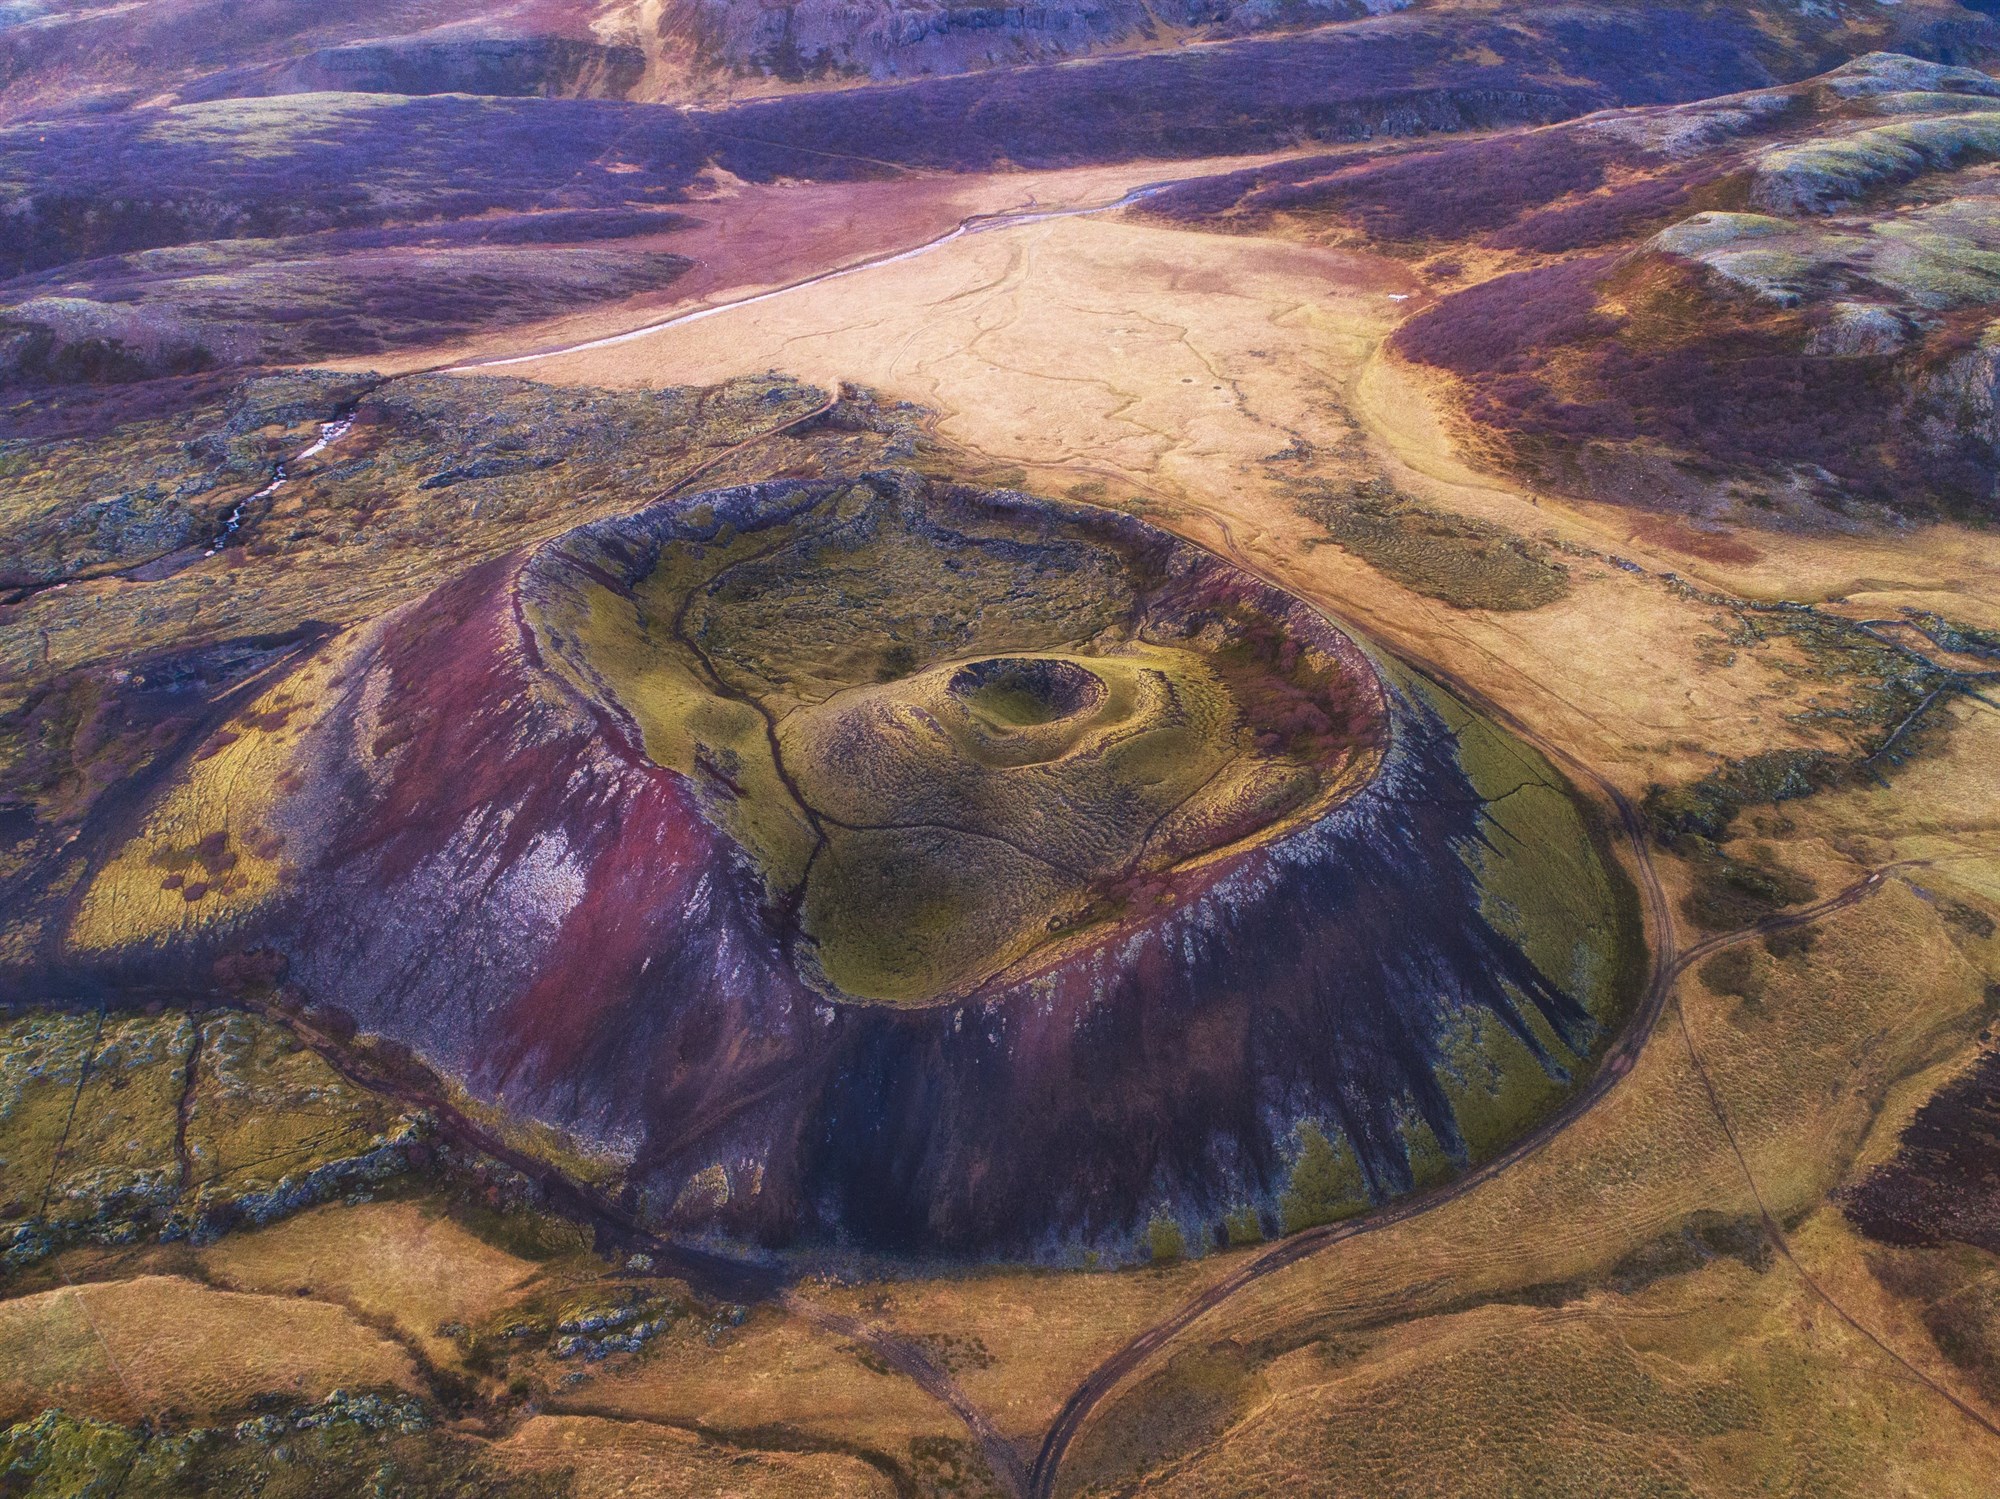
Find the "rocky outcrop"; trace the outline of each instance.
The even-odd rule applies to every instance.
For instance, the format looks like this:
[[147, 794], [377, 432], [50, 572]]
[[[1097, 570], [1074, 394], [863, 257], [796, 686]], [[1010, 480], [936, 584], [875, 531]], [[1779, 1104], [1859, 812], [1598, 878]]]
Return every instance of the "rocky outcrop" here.
[[1050, 0], [1018, 4], [859, 3], [855, 0], [808, 0], [801, 4], [742, 3], [738, 0], [686, 0], [670, 16], [667, 27], [690, 41], [716, 67], [795, 81], [836, 77], [883, 80], [1056, 60], [1135, 43], [1168, 41], [1179, 35], [1231, 36], [1286, 26], [1304, 26], [1402, 9], [1410, 0], [1172, 0], [1150, 5], [1137, 0]]
[[72, 296], [40, 296], [0, 309], [0, 385], [22, 382], [66, 383], [140, 380], [194, 372], [241, 361], [254, 345], [252, 339], [240, 330], [183, 315], [178, 309], [159, 309], [109, 303]]
[[1963, 472], [1969, 488], [1984, 483], [1984, 498], [1990, 503], [2000, 501], [2000, 324], [1989, 323], [1961, 348], [1925, 358], [1921, 353], [1910, 361], [1908, 421], [1917, 441], [1928, 454], [1964, 456]]
[[317, 49], [289, 63], [222, 73], [183, 94], [189, 100], [320, 92], [354, 92], [419, 96], [452, 93], [507, 97], [626, 98], [644, 75], [646, 58], [637, 45], [600, 43], [560, 36], [446, 36], [420, 35]]
[[128, 1243], [147, 1238], [207, 1240], [233, 1225], [266, 1223], [406, 1172], [430, 1135], [428, 1118], [401, 1114], [347, 1084], [276, 1028], [245, 1015], [100, 1015], [88, 1011], [17, 1013], [0, 1026], [0, 1126], [7, 1130], [8, 1149], [0, 1161], [0, 1268], [18, 1268], [74, 1243]]
[[1990, 1046], [1923, 1105], [1900, 1136], [1895, 1154], [1841, 1193], [1846, 1214], [1867, 1236], [1889, 1244], [1927, 1246], [1956, 1242], [2000, 1254], [2000, 1051]]
[[[1257, 183], [1223, 207], [1237, 217], [1269, 200], [1351, 221], [1434, 252], [1453, 242], [1558, 257], [1451, 292], [1406, 322], [1393, 337], [1403, 355], [1457, 375], [1466, 411], [1541, 481], [1749, 524], [1848, 528], [1904, 517], [1991, 517], [2000, 465], [1994, 414], [1993, 246], [2000, 241], [2000, 204], [1989, 164], [2000, 152], [2000, 81], [1970, 69], [1876, 52], [1802, 84], [1732, 98], [1721, 115], [1711, 106], [1637, 112], [1401, 158], [1385, 166], [1323, 170], [1323, 181]], [[1183, 192], [1184, 218], [1215, 214], [1196, 192]]]

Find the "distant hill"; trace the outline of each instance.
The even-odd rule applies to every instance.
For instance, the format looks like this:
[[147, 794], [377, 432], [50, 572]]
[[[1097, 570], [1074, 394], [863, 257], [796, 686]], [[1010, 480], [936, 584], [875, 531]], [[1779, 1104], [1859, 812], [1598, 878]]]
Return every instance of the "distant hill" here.
[[1851, 524], [1892, 514], [1990, 518], [2000, 505], [1993, 478], [2000, 441], [2000, 84], [1989, 73], [1876, 53], [1797, 85], [1410, 150], [1318, 157], [1184, 185], [1149, 199], [1144, 211], [1178, 223], [1371, 246], [1421, 262], [1445, 295], [1402, 327], [1393, 344], [1405, 358], [1449, 376], [1475, 437], [1505, 463], [1551, 484], [1649, 507], [1769, 524]]
[[563, 0], [508, 5], [491, 0], [372, 0], [341, 7], [302, 6], [277, 0], [153, 0], [141, 8], [92, 5], [83, 0], [6, 0], [0, 7], [0, 119], [224, 98], [321, 91], [714, 102], [728, 97], [955, 75], [1099, 56], [1168, 52], [1275, 32], [1289, 38], [1353, 29], [1365, 46], [1395, 47], [1411, 34], [1456, 37], [1461, 61], [1504, 65], [1523, 41], [1562, 65], [1523, 74], [1521, 86], [1599, 78], [1641, 62], [1663, 71], [1711, 77], [1724, 54], [1741, 72], [1732, 86], [1788, 81], [1878, 46], [1961, 62], [1991, 45], [1987, 8], [1933, 0], [1896, 4], [1679, 3], [1483, 4], [1473, 0], [1103, 0], [1037, 0], [1009, 5], [890, 0], [810, 0], [796, 5], [750, 0], [621, 0], [598, 6]]

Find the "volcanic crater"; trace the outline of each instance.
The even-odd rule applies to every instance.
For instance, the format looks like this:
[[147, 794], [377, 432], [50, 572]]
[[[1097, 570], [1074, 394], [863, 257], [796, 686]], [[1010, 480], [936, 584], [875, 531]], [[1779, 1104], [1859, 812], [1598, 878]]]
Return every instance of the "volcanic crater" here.
[[679, 774], [756, 868], [800, 976], [829, 999], [935, 1006], [1056, 959], [1139, 919], [1213, 861], [1306, 820], [1361, 785], [1379, 764], [1386, 705], [1375, 671], [1347, 638], [1288, 599], [1154, 533], [1093, 513], [965, 490], [856, 485], [829, 491], [807, 504], [711, 500], [598, 526], [554, 545], [530, 563], [521, 588], [544, 658], [654, 763]]
[[[774, 481], [658, 505], [481, 566], [325, 651], [293, 708], [260, 700], [192, 774], [216, 776], [241, 878], [197, 907], [152, 888], [189, 819], [169, 804], [85, 897], [75, 940], [116, 928], [109, 965], [203, 964], [251, 945], [282, 952], [295, 995], [404, 1044], [477, 1096], [618, 1157], [646, 1218], [674, 1229], [906, 1254], [1131, 1255], [1166, 1221], [1185, 1237], [1280, 1231], [1339, 1216], [1448, 1174], [1519, 1136], [1577, 1084], [1629, 1000], [1638, 941], [1631, 899], [1583, 805], [1549, 765], [1424, 678], [1374, 655], [1304, 602], [1159, 529], [1122, 514], [893, 471], [849, 481]], [[218, 770], [273, 721], [285, 724], [276, 775]]]

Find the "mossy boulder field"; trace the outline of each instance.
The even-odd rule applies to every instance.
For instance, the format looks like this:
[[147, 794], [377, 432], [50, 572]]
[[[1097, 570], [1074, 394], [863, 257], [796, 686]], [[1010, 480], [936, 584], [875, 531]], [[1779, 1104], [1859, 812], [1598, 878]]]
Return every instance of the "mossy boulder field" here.
[[1535, 752], [1278, 589], [1136, 518], [888, 470], [853, 481], [777, 481], [667, 502], [483, 565], [326, 649], [216, 733], [79, 901], [69, 950], [107, 982], [259, 952], [293, 997], [399, 1041], [478, 1097], [622, 1157], [650, 1222], [780, 1244], [839, 1242], [892, 1253], [1131, 1254], [1162, 1234], [1272, 1233], [1348, 1214], [1489, 1156], [1556, 1106], [1588, 1067], [1627, 1004], [1638, 941], [1630, 901], [1582, 802]]

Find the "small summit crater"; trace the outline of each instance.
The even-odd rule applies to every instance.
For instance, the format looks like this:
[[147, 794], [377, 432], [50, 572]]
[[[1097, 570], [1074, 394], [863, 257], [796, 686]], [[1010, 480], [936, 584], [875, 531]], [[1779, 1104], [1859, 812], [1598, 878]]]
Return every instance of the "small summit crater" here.
[[993, 731], [1003, 733], [1069, 719], [1102, 705], [1108, 692], [1101, 678], [1077, 663], [1059, 658], [1007, 658], [971, 662], [953, 674], [948, 691]]

